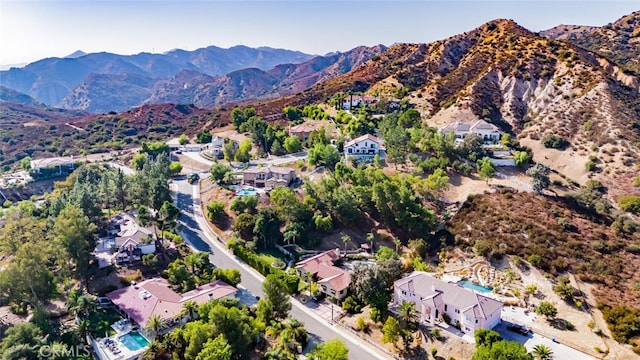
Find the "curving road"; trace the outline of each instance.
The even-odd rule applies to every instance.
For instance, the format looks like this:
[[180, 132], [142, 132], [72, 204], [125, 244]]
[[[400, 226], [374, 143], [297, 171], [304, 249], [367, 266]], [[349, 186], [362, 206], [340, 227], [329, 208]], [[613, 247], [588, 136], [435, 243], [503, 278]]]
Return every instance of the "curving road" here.
[[[240, 285], [255, 295], [262, 296], [261, 288], [264, 277], [233, 255], [229, 254], [206, 223], [201, 210], [199, 186], [188, 184], [185, 179], [175, 179], [172, 186], [176, 192], [176, 206], [182, 210], [180, 222], [182, 226], [181, 235], [192, 247], [199, 251], [206, 251], [211, 253], [211, 260], [217, 267], [238, 269], [241, 273], [242, 281]], [[383, 354], [343, 330], [336, 325], [332, 325], [311, 311], [307, 307], [293, 298], [291, 315], [304, 323], [311, 337], [324, 341], [334, 338], [340, 338], [345, 344], [349, 350], [349, 358], [353, 360], [390, 359], [388, 355]], [[201, 176], [208, 176], [204, 172]]]

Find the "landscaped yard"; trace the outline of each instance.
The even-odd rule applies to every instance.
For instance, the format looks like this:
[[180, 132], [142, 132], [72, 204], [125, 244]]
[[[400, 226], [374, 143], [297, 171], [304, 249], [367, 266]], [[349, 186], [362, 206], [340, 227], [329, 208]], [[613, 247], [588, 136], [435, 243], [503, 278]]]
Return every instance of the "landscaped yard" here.
[[88, 319], [89, 323], [89, 327], [91, 334], [95, 337], [101, 337], [105, 336], [106, 331], [106, 336], [110, 336], [115, 334], [115, 330], [110, 326], [115, 322], [123, 318], [117, 311], [111, 308], [107, 308], [105, 309], [96, 309], [95, 311], [91, 312]]

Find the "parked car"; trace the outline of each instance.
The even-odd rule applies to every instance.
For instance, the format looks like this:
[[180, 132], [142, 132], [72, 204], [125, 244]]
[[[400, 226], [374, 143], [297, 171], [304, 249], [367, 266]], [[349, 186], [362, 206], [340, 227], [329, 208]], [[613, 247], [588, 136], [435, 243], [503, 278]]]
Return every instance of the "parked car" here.
[[521, 335], [526, 336], [531, 332], [529, 329], [523, 326], [519, 325], [509, 325], [505, 328], [510, 331], [515, 332]]
[[323, 293], [319, 293], [318, 295], [312, 296], [312, 300], [317, 303], [318, 302], [322, 301], [325, 297], [327, 295]]
[[113, 305], [111, 300], [109, 298], [105, 297], [98, 297], [97, 300], [98, 306], [103, 308], [105, 307], [109, 307], [112, 305]]

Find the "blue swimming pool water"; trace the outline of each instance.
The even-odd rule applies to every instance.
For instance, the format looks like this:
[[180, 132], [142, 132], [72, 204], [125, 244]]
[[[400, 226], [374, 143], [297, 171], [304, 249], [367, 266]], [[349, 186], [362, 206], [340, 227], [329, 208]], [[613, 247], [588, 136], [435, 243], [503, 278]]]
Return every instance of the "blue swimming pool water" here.
[[149, 343], [146, 338], [144, 338], [141, 334], [136, 331], [132, 331], [120, 337], [120, 341], [131, 351], [134, 352], [146, 347]]
[[250, 190], [244, 189], [243, 190], [239, 190], [235, 192], [235, 195], [238, 196], [249, 196], [256, 195], [258, 191], [254, 190]]
[[469, 289], [474, 290], [481, 293], [491, 293], [493, 289], [489, 287], [482, 286], [471, 281], [467, 280], [462, 280], [458, 282], [458, 284], [465, 288]]

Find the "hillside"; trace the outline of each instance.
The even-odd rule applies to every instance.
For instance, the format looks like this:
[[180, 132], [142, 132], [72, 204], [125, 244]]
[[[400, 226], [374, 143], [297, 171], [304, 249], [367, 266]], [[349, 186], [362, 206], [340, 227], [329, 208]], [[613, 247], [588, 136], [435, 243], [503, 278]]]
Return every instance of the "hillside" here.
[[42, 104], [38, 102], [30, 96], [11, 89], [1, 86], [0, 87], [0, 102], [8, 102], [22, 105], [31, 106], [35, 107], [42, 106]]
[[3, 171], [25, 156], [38, 157], [53, 157], [65, 154], [78, 155], [84, 150], [88, 153], [97, 153], [118, 150], [138, 145], [143, 141], [154, 141], [163, 140], [185, 133], [192, 135], [206, 125], [212, 127], [221, 125], [219, 117], [211, 111], [197, 108], [190, 105], [173, 105], [169, 104], [147, 105], [120, 114], [90, 115], [80, 111], [51, 108], [37, 108], [5, 102], [0, 104], [0, 166]]
[[165, 54], [155, 54], [143, 53], [127, 56], [108, 53], [96, 53], [70, 58], [51, 58], [43, 59], [20, 68], [13, 68], [0, 72], [0, 85], [29, 95], [39, 101], [51, 106], [56, 106], [78, 86], [85, 82], [90, 74], [117, 75], [129, 74], [142, 76], [154, 79], [171, 77], [183, 70], [194, 70], [210, 76], [220, 76], [240, 69], [253, 67], [268, 70], [279, 64], [305, 62], [314, 56], [296, 51], [263, 47], [255, 49], [243, 46], [237, 46], [227, 49], [211, 46], [191, 51], [173, 50]]
[[[534, 149], [535, 160], [546, 164], [577, 182], [583, 183], [593, 177], [600, 179], [611, 189], [610, 195], [614, 197], [632, 189], [631, 183], [637, 174], [633, 167], [640, 157], [640, 111], [640, 78], [623, 72], [618, 66], [604, 58], [566, 42], [541, 37], [509, 20], [495, 20], [469, 32], [429, 44], [398, 44], [349, 73], [321, 83], [298, 95], [272, 103], [264, 102], [257, 104], [271, 111], [284, 104], [295, 104], [326, 101], [330, 96], [339, 91], [363, 91], [392, 97], [401, 86], [409, 91], [409, 100], [423, 115], [431, 126], [440, 126], [455, 119], [485, 118], [517, 136], [520, 142]], [[564, 138], [570, 144], [564, 149], [554, 149], [542, 147], [541, 140], [551, 135]], [[584, 167], [590, 156], [596, 156], [600, 171], [588, 172]]]
[[578, 25], [566, 25], [562, 24], [554, 27], [540, 32], [540, 35], [551, 39], [558, 40], [572, 40], [583, 37], [588, 34], [594, 30], [598, 28], [594, 26]]
[[299, 92], [321, 81], [343, 74], [385, 50], [385, 46], [379, 45], [374, 47], [359, 47], [347, 52], [326, 56], [319, 56], [299, 64], [290, 63], [278, 65], [267, 71], [254, 67], [234, 71], [225, 75], [215, 77], [193, 70], [182, 70], [170, 78], [156, 79], [132, 74], [122, 75], [92, 74], [59, 103], [62, 108], [81, 109], [94, 113], [102, 113], [110, 111], [123, 111], [142, 104], [175, 103], [192, 103], [198, 107], [205, 108], [231, 102], [244, 101], [258, 98], [275, 97]]
[[456, 246], [472, 247], [476, 241], [486, 241], [491, 248], [491, 252], [497, 256], [508, 254], [516, 255], [525, 260], [533, 255], [540, 257], [536, 266], [555, 275], [569, 270], [582, 280], [596, 284], [594, 295], [597, 299], [610, 305], [640, 305], [640, 292], [634, 290], [635, 285], [640, 283], [640, 275], [637, 271], [637, 265], [640, 261], [640, 238], [638, 233], [620, 226], [613, 225], [614, 220], [608, 217], [591, 213], [582, 209], [569, 199], [546, 197], [529, 193], [512, 193], [506, 192], [474, 196], [465, 202], [462, 208], [450, 222], [449, 229], [456, 239]]
[[640, 10], [623, 17], [616, 21], [605, 26], [594, 29], [577, 38], [570, 39], [568, 40], [577, 45], [590, 50], [608, 58], [624, 68], [634, 72], [640, 75]]

